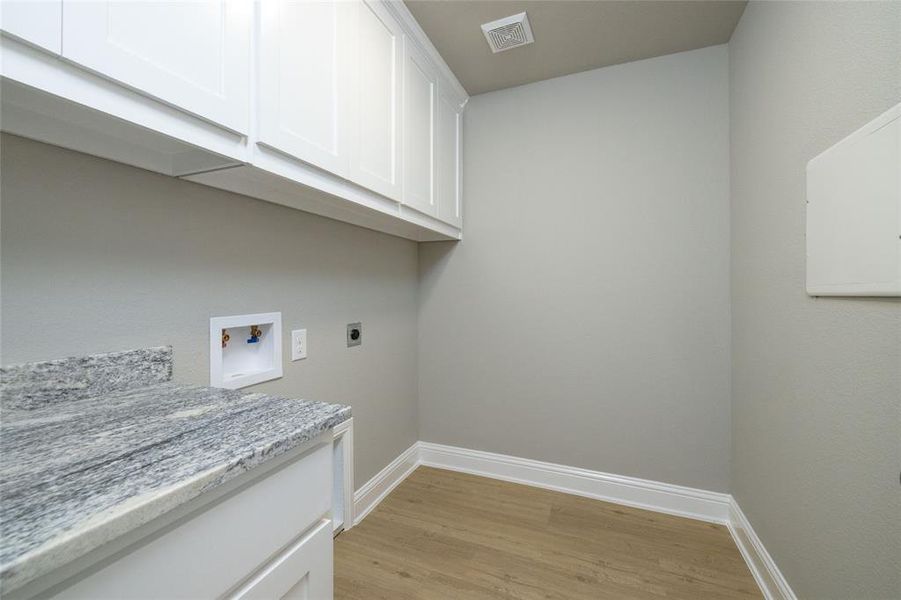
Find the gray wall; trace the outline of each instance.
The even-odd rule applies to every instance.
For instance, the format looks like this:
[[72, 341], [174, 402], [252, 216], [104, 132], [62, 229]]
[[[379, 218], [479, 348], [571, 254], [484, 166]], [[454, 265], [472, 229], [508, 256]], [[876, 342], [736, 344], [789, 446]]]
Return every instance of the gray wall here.
[[[10, 136], [2, 136], [2, 360], [5, 364], [166, 344], [174, 346], [175, 380], [208, 385], [208, 329], [210, 316], [281, 310], [286, 358], [290, 328], [308, 328], [310, 358], [285, 364], [284, 378], [247, 389], [352, 404], [355, 417], [356, 475], [358, 487], [417, 439], [417, 246], [411, 242], [282, 207]], [[364, 342], [360, 348], [345, 348], [345, 325], [358, 319], [364, 323]]]
[[420, 250], [420, 433], [425, 440], [721, 491], [728, 490], [730, 409], [729, 217], [727, 48], [720, 46], [578, 74], [471, 98], [466, 113], [464, 159], [465, 231], [461, 244], [424, 244]]
[[805, 162], [901, 100], [901, 3], [750, 3], [731, 41], [733, 352], [733, 494], [799, 597], [847, 599], [901, 598], [901, 491], [898, 480], [901, 455], [901, 304], [897, 300], [821, 298], [805, 296]]

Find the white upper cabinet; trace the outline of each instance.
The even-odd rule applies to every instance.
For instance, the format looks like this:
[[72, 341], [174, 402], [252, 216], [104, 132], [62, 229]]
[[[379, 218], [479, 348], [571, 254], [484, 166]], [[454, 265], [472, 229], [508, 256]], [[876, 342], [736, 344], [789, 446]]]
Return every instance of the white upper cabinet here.
[[437, 136], [437, 158], [436, 162], [438, 219], [444, 222], [462, 228], [461, 158], [462, 154], [462, 111], [461, 102], [445, 90], [444, 85], [439, 85], [436, 132]]
[[355, 37], [357, 41], [353, 63], [355, 103], [353, 107], [355, 130], [351, 171], [351, 179], [363, 186], [397, 201], [401, 200], [402, 187], [401, 174], [401, 91], [402, 31], [380, 1], [361, 0], [356, 3]]
[[38, 47], [56, 54], [61, 54], [62, 20], [62, 0], [3, 0], [0, 4], [0, 30]]
[[404, 41], [404, 69], [403, 126], [404, 134], [403, 161], [404, 181], [403, 200], [404, 204], [426, 214], [433, 216], [437, 216], [437, 207], [435, 189], [435, 122], [437, 91], [436, 75], [430, 64], [406, 35]]
[[0, 0], [0, 72], [5, 84], [0, 100], [2, 131], [273, 202], [417, 241], [461, 239], [461, 116], [468, 96], [401, 0]]
[[252, 3], [245, 0], [193, 0], [189, 2], [126, 2], [119, 0], [63, 0], [62, 55], [77, 64], [190, 113], [236, 132], [246, 134], [249, 128], [250, 40], [252, 21]]
[[347, 176], [350, 156], [351, 118], [351, 60], [355, 43], [352, 29], [356, 8], [352, 3], [315, 0], [268, 0], [260, 4], [258, 117], [260, 143], [341, 176]]

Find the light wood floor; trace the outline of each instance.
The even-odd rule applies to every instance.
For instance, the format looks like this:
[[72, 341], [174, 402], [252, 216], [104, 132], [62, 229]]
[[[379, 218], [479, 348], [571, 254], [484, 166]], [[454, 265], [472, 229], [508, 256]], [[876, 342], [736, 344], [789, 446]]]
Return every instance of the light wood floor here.
[[421, 467], [391, 493], [361, 524], [339, 535], [335, 542], [335, 600], [481, 599], [564, 600], [622, 598], [743, 598], [763, 597], [725, 527], [584, 498], [448, 471]]

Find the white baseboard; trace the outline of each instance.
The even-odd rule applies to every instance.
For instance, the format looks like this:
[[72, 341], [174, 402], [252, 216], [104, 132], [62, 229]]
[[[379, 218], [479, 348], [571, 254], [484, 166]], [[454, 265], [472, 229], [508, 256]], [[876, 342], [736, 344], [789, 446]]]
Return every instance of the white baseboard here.
[[729, 517], [729, 495], [686, 487], [527, 459], [424, 442], [420, 442], [420, 464], [479, 475], [654, 511], [711, 522], [725, 524]]
[[418, 455], [418, 443], [417, 441], [354, 493], [354, 525], [359, 524], [390, 492], [419, 466]]
[[385, 497], [420, 465], [467, 473], [601, 500], [658, 512], [726, 525], [756, 581], [767, 600], [798, 600], [731, 495], [647, 480], [487, 452], [466, 449], [420, 441], [409, 448], [354, 494], [356, 525]]
[[744, 514], [735, 500], [731, 497], [730, 506], [730, 518], [728, 524], [730, 532], [744, 559], [767, 600], [798, 600], [775, 562], [765, 548]]

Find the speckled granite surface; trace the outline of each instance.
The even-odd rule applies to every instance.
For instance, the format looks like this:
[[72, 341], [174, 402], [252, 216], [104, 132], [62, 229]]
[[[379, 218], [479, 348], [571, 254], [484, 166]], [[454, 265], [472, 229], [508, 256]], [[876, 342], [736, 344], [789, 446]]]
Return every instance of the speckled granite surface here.
[[212, 388], [159, 383], [83, 397], [81, 387], [67, 393], [55, 393], [49, 403], [34, 394], [28, 402], [4, 402], [0, 435], [0, 583], [8, 592], [138, 527], [267, 460], [287, 452], [349, 418], [351, 407]]
[[36, 408], [60, 402], [99, 396], [112, 392], [169, 381], [172, 374], [172, 347], [160, 347], [55, 360], [0, 367], [0, 400], [3, 408]]

